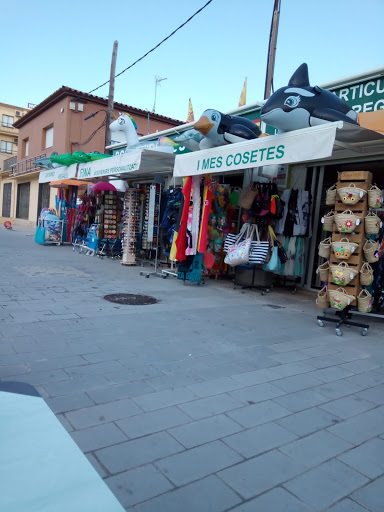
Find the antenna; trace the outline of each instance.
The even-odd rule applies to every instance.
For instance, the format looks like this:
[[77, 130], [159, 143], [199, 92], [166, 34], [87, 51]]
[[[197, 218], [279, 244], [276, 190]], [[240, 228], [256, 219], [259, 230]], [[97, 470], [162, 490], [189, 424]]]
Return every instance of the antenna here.
[[153, 107], [152, 112], [155, 113], [156, 100], [157, 92], [157, 88], [161, 81], [167, 80], [167, 78], [162, 78], [158, 76], [155, 76], [155, 94], [154, 103]]

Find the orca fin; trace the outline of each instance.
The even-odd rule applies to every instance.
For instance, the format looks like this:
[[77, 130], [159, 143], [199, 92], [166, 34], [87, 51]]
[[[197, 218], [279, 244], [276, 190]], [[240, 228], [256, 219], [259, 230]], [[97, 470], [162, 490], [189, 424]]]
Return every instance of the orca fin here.
[[290, 79], [289, 83], [288, 84], [289, 87], [307, 87], [310, 85], [309, 82], [308, 67], [306, 63], [303, 63], [303, 64], [299, 66]]

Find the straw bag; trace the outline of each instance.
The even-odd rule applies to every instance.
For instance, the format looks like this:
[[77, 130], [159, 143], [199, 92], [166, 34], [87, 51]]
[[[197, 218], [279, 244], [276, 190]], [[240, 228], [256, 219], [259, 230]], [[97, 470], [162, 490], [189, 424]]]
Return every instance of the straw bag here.
[[378, 242], [374, 242], [371, 240], [366, 240], [366, 241], [363, 247], [364, 256], [366, 260], [370, 263], [374, 263], [378, 261], [379, 259], [377, 252], [379, 246]]
[[331, 244], [336, 258], [341, 259], [348, 259], [358, 247], [358, 244], [353, 242], [349, 242], [349, 239], [345, 237], [346, 238], [342, 238], [340, 241], [332, 242]]
[[346, 210], [339, 214], [335, 214], [334, 218], [337, 228], [340, 233], [350, 233], [354, 231], [356, 227], [360, 224], [361, 218], [357, 216], [350, 210]]
[[333, 228], [334, 215], [334, 211], [332, 210], [322, 217], [321, 221], [323, 225], [323, 231], [327, 231], [332, 232]]
[[355, 278], [358, 273], [356, 269], [349, 267], [347, 263], [342, 262], [337, 265], [332, 265], [330, 268], [332, 275], [334, 283], [340, 286], [344, 286], [348, 284]]
[[255, 198], [257, 194], [257, 188], [253, 188], [252, 185], [241, 190], [239, 195], [238, 206], [245, 209], [250, 209]]
[[317, 295], [316, 304], [320, 309], [327, 309], [329, 306], [329, 299], [328, 295], [327, 288], [325, 285], [318, 293]]
[[326, 262], [322, 264], [317, 268], [316, 273], [318, 273], [322, 282], [328, 282], [328, 278], [329, 270], [330, 266], [328, 261], [326, 261]]
[[358, 295], [357, 298], [358, 306], [358, 310], [359, 312], [368, 313], [372, 311], [372, 296], [366, 289], [362, 289]]
[[375, 213], [371, 212], [365, 217], [365, 232], [368, 234], [378, 234], [380, 230], [381, 222], [380, 218], [375, 214]]
[[376, 185], [372, 185], [370, 189], [368, 191], [368, 203], [369, 207], [374, 208], [381, 208], [383, 204], [383, 200], [382, 191]]
[[334, 183], [326, 192], [326, 205], [330, 206], [335, 205], [336, 201], [336, 186]]
[[362, 266], [360, 270], [360, 284], [363, 286], [369, 286], [373, 281], [373, 270], [369, 263], [365, 262]]
[[366, 191], [358, 187], [353, 183], [350, 184], [350, 185], [346, 187], [342, 187], [338, 189], [338, 193], [341, 200], [344, 204], [354, 204], [358, 202], [359, 200], [363, 198], [366, 193]]
[[319, 250], [318, 252], [319, 256], [326, 258], [329, 258], [331, 249], [331, 238], [329, 237], [320, 242], [319, 246]]
[[349, 305], [355, 300], [355, 296], [349, 295], [345, 289], [340, 287], [335, 290], [329, 290], [330, 306], [338, 310], [342, 310]]

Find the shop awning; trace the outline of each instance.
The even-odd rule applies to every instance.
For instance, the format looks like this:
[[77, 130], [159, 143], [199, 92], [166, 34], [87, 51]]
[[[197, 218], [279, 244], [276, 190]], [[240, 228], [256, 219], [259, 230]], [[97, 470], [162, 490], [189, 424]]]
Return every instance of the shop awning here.
[[59, 180], [50, 182], [50, 187], [57, 188], [66, 188], [70, 186], [76, 186], [82, 188], [87, 188], [88, 185], [92, 185], [95, 183], [91, 182], [88, 182], [75, 179], [62, 179], [64, 180]]
[[83, 180], [103, 178], [109, 176], [118, 177], [119, 179], [149, 177], [155, 174], [172, 173], [175, 157], [172, 152], [170, 153], [148, 149], [138, 149], [108, 158], [78, 165], [78, 179]]
[[335, 122], [318, 126], [243, 142], [176, 156], [174, 171], [175, 177], [227, 172], [256, 167], [278, 164], [277, 165], [329, 160], [334, 159], [355, 157], [362, 153], [367, 154], [384, 155], [384, 135], [349, 123]]
[[68, 179], [72, 179], [76, 177], [77, 163], [67, 167], [63, 166], [43, 171], [40, 172], [39, 177], [39, 183], [48, 183], [54, 181]]

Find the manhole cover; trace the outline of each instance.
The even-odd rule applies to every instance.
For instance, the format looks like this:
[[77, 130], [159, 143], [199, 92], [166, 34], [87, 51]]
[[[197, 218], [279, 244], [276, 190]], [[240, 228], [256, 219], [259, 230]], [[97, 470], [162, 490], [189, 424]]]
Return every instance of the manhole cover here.
[[104, 299], [110, 302], [125, 305], [149, 305], [154, 304], [160, 302], [155, 298], [150, 296], [134, 294], [119, 293], [117, 294], [112, 294], [104, 296]]
[[277, 305], [270, 304], [268, 304], [264, 306], [271, 308], [272, 309], [281, 309], [286, 307]]

